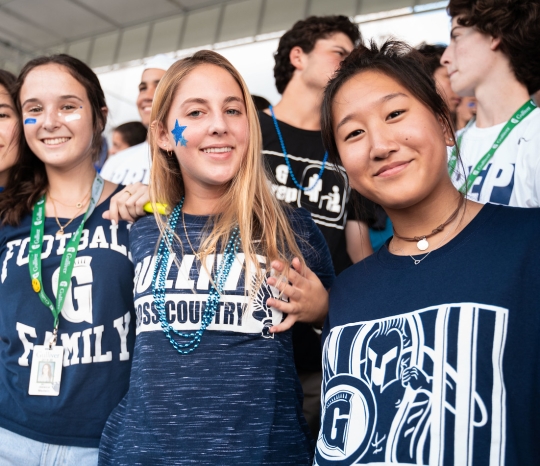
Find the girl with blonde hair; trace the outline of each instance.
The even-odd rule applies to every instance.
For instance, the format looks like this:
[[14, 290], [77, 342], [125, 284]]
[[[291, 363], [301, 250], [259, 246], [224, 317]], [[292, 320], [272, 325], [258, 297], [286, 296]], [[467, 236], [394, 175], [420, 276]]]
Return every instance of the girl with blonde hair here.
[[[294, 367], [290, 331], [279, 332], [299, 318], [292, 308], [297, 305], [310, 311], [302, 318], [317, 321], [324, 317], [326, 298], [323, 287], [302, 288], [301, 284], [317, 275], [326, 289], [332, 284], [333, 270], [327, 244], [306, 210], [284, 211], [270, 192], [261, 156], [261, 137], [255, 108], [243, 79], [227, 60], [212, 51], [201, 51], [174, 64], [163, 77], [156, 92], [152, 112], [150, 138], [153, 162], [149, 195], [157, 213], [157, 202], [169, 205], [167, 217], [157, 214], [140, 219], [131, 229], [130, 240], [136, 275], [134, 289], [137, 318], [137, 336], [129, 391], [107, 422], [100, 447], [100, 464], [312, 464], [312, 441], [302, 411], [302, 392]], [[267, 276], [268, 268], [283, 271], [286, 280]], [[283, 323], [284, 312], [290, 313]]]

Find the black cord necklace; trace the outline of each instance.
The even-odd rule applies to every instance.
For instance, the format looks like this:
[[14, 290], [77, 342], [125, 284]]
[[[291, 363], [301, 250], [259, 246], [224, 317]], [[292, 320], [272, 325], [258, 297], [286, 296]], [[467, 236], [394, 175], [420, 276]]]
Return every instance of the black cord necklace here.
[[429, 244], [427, 239], [444, 230], [445, 227], [455, 219], [465, 200], [465, 196], [460, 196], [460, 201], [456, 209], [446, 221], [434, 229], [433, 228], [432, 232], [426, 235], [410, 237], [406, 237], [400, 236], [393, 227], [393, 232], [394, 236], [402, 240], [409, 242], [417, 242], [417, 247], [420, 251], [424, 251], [429, 248]]

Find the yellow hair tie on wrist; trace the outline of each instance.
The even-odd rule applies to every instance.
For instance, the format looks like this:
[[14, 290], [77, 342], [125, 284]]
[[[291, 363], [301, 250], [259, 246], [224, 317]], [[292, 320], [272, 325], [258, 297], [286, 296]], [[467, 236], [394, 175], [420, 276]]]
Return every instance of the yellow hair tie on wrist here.
[[[168, 214], [167, 213], [167, 205], [165, 204], [159, 203], [155, 203], [156, 207], [159, 214], [164, 215]], [[147, 202], [143, 207], [144, 211], [148, 213], [154, 213], [154, 210], [151, 202]]]

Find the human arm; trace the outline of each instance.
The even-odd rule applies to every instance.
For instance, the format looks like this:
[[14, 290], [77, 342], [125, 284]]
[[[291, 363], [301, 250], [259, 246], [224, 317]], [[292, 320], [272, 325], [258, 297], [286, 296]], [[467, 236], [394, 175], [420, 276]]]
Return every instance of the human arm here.
[[373, 253], [373, 251], [369, 236], [369, 230], [367, 225], [364, 221], [350, 220], [346, 222], [345, 231], [347, 252], [352, 262], [357, 263]]
[[128, 185], [123, 189], [112, 197], [110, 203], [110, 208], [103, 213], [103, 218], [111, 220], [113, 222], [117, 223], [121, 220], [132, 222], [146, 214], [143, 208], [146, 203], [150, 201], [149, 194], [149, 190], [147, 185], [138, 182], [133, 184]]

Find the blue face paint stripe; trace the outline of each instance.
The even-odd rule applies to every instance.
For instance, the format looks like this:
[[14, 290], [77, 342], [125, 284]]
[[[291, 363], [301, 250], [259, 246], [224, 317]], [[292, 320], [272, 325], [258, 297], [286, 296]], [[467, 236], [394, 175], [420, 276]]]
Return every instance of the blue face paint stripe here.
[[34, 118], [26, 118], [24, 121], [25, 126], [27, 124], [36, 124], [37, 120]]
[[174, 129], [170, 132], [173, 134], [175, 141], [176, 145], [176, 147], [180, 141], [181, 146], [182, 146], [186, 147], [187, 145], [188, 140], [187, 140], [183, 137], [183, 133], [187, 126], [180, 126], [178, 122], [178, 120], [176, 120]]

